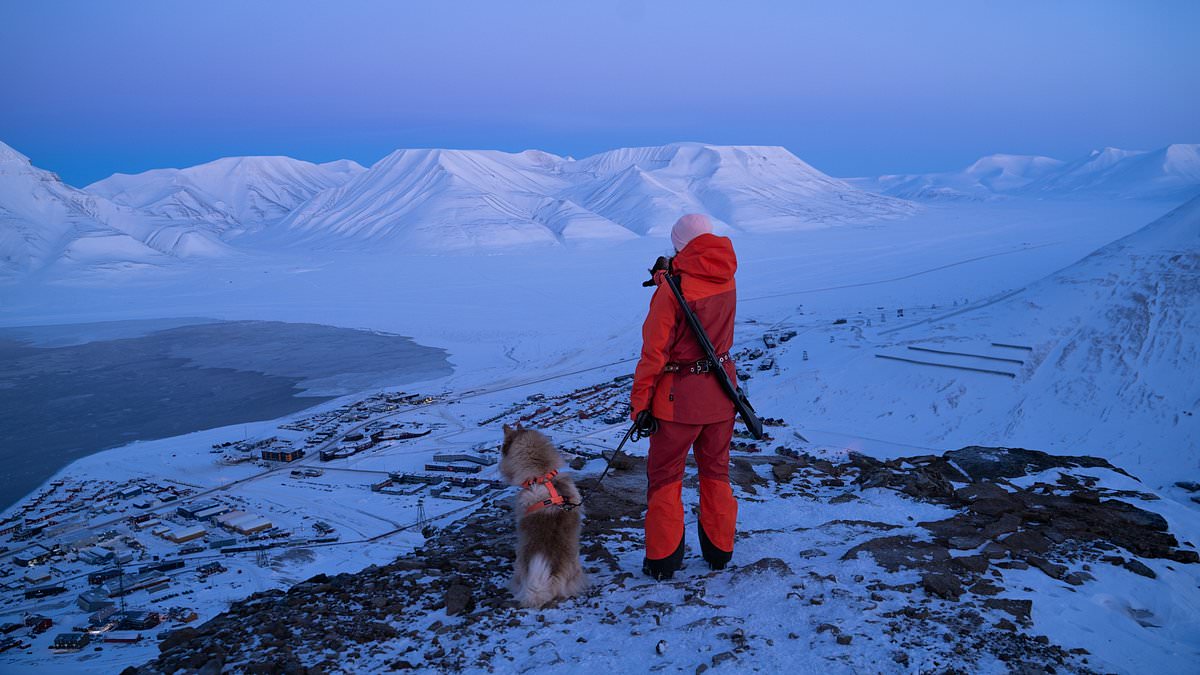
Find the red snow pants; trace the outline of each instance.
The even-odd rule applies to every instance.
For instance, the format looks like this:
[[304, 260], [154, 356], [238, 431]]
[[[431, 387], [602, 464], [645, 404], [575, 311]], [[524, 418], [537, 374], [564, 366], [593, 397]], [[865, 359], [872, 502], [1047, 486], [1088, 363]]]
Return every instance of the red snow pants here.
[[699, 472], [700, 520], [702, 544], [705, 534], [712, 545], [726, 553], [732, 553], [736, 526], [737, 506], [729, 481], [729, 454], [735, 419], [731, 417], [728, 421], [698, 425], [659, 420], [658, 429], [650, 438], [647, 472], [648, 481], [647, 510], [645, 521], [646, 557], [651, 560], [666, 559], [682, 548], [684, 533], [684, 511], [681, 496], [686, 459], [689, 449], [694, 449]]

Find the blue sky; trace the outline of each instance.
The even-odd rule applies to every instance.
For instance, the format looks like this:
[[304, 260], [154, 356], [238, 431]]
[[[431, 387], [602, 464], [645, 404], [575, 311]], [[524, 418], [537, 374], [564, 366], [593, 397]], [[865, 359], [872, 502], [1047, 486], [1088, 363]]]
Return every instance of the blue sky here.
[[283, 154], [319, 162], [348, 157], [368, 165], [398, 147], [532, 148], [579, 156], [614, 147], [696, 139], [715, 143], [783, 145], [827, 173], [843, 176], [950, 169], [992, 152], [1044, 154], [1069, 159], [1105, 145], [1145, 149], [1200, 140], [1200, 2], [1017, 1], [1013, 2], [761, 2], [587, 1], [271, 2], [65, 2], [41, 0], [0, 6], [0, 139], [77, 186], [120, 172], [189, 165], [228, 155]]

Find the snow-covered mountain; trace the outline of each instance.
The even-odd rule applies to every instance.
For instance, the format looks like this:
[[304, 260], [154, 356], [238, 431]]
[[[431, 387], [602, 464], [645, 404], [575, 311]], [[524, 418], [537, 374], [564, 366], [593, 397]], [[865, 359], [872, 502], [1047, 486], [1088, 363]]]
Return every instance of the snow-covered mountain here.
[[847, 179], [850, 183], [862, 189], [900, 198], [923, 200], [954, 199], [986, 200], [1001, 196], [1022, 195], [1047, 198], [1064, 197], [1105, 197], [1145, 199], [1183, 200], [1200, 193], [1200, 144], [1175, 144], [1152, 151], [1135, 151], [1105, 148], [1068, 163], [1048, 157], [1022, 155], [990, 155], [959, 171], [926, 174], [886, 175], [873, 178]]
[[1112, 148], [1094, 151], [1085, 157], [1064, 165], [1057, 171], [1028, 186], [1024, 191], [1030, 194], [1048, 195], [1100, 194], [1124, 198], [1183, 198], [1200, 194], [1200, 144], [1175, 144], [1149, 152], [1129, 151]]
[[285, 157], [230, 157], [183, 169], [157, 169], [133, 175], [117, 174], [88, 186], [85, 190], [119, 204], [135, 208], [166, 219], [182, 222], [202, 222], [211, 224], [218, 232], [252, 229], [276, 222], [320, 191], [341, 185], [365, 169], [353, 161], [343, 160], [320, 165]]
[[[1164, 467], [1173, 462], [1195, 466], [1198, 450], [1187, 441], [1195, 429], [1187, 415], [1200, 399], [1200, 390], [1192, 369], [1200, 360], [1200, 343], [1194, 337], [1200, 323], [1200, 196], [1132, 234], [1102, 248], [1077, 263], [1033, 285], [997, 308], [997, 313], [1009, 310], [1026, 324], [1031, 337], [1041, 332], [1041, 363], [1012, 410], [1013, 430], [1048, 432], [1062, 424], [1062, 414], [1047, 413], [1056, 406], [1079, 407], [1081, 421], [1100, 404], [1113, 412], [1102, 419], [1088, 420], [1081, 442], [1108, 443], [1110, 456], [1131, 466], [1155, 460], [1152, 456], [1126, 457], [1120, 448], [1140, 441], [1158, 447]], [[1138, 466], [1143, 475], [1155, 476], [1154, 467]]]
[[926, 200], [986, 200], [998, 194], [1014, 192], [1058, 170], [1064, 163], [1058, 160], [1044, 156], [995, 154], [981, 158], [963, 170], [928, 174], [886, 175], [871, 179], [848, 179], [850, 183], [862, 188], [905, 199]]
[[358, 246], [360, 242], [385, 243], [409, 250], [440, 250], [548, 244], [584, 239], [616, 239], [663, 234], [682, 212], [705, 212], [721, 227], [747, 231], [799, 229], [906, 216], [917, 208], [906, 201], [865, 193], [817, 171], [783, 148], [679, 143], [663, 146], [614, 150], [576, 161], [534, 150], [520, 153], [432, 149], [396, 151], [341, 187], [326, 190], [290, 214], [279, 227], [299, 233], [302, 241]]
[[118, 271], [165, 264], [174, 259], [225, 253], [224, 245], [204, 229], [189, 223], [165, 222], [65, 184], [55, 174], [34, 167], [28, 158], [0, 142], [0, 278], [18, 276], [58, 264], [76, 271]]

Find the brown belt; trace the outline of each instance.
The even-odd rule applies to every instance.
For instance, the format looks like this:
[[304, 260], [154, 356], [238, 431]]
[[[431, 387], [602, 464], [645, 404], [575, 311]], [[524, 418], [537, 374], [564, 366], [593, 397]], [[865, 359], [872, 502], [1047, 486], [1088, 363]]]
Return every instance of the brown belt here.
[[663, 373], [680, 372], [684, 372], [694, 374], [704, 374], [712, 371], [715, 367], [728, 361], [733, 361], [733, 357], [727, 352], [717, 357], [717, 364], [713, 364], [711, 360], [707, 357], [691, 363], [682, 363], [670, 362], [665, 365], [663, 369]]

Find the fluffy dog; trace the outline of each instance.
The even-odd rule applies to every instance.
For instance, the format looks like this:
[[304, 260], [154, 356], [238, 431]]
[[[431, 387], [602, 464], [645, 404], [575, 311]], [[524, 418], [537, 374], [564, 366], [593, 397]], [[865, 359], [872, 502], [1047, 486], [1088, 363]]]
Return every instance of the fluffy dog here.
[[[508, 483], [522, 488], [516, 496], [514, 506], [518, 537], [514, 575], [509, 586], [523, 607], [541, 607], [554, 600], [573, 596], [585, 588], [588, 583], [579, 559], [579, 536], [581, 524], [580, 496], [572, 478], [555, 474], [564, 464], [557, 450], [548, 438], [536, 430], [522, 428], [519, 424], [515, 427], [504, 426], [504, 438], [501, 450], [500, 473]], [[555, 503], [557, 494], [567, 509]]]

